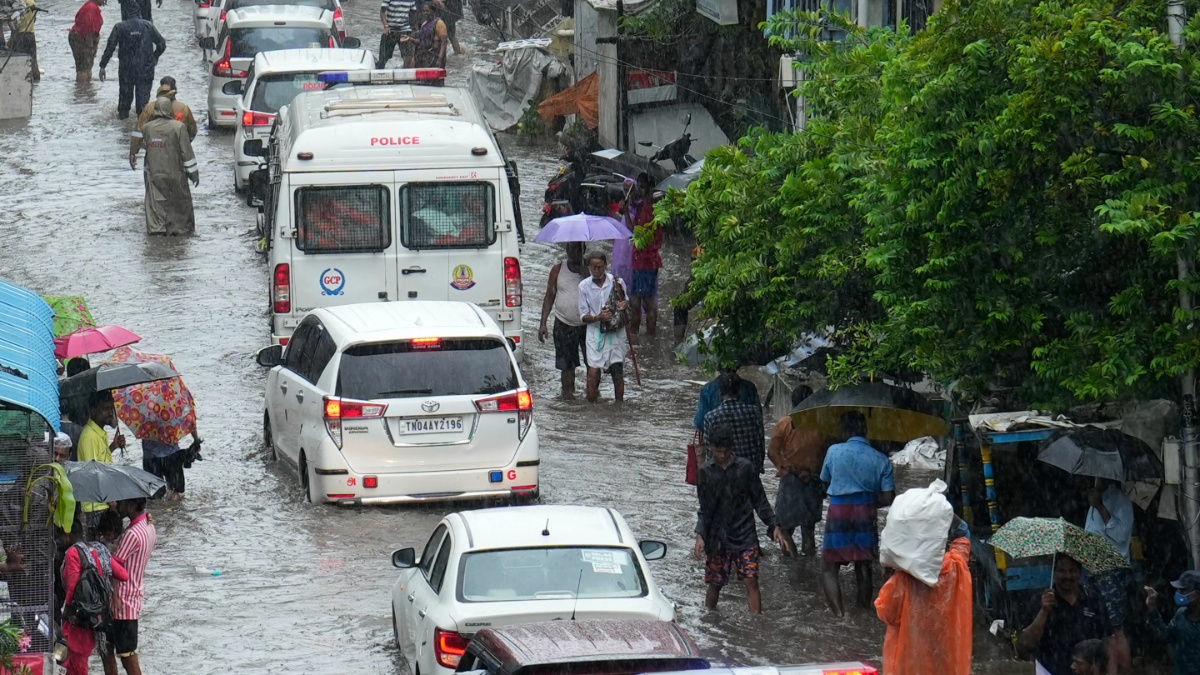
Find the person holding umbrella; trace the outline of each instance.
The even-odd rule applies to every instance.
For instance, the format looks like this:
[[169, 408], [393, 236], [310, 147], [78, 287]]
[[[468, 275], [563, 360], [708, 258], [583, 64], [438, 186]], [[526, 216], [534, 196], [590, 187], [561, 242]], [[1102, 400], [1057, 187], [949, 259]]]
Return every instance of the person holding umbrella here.
[[[114, 439], [110, 442], [104, 427], [108, 426], [117, 427], [116, 414], [112, 394], [109, 390], [93, 392], [88, 399], [89, 419], [81, 434], [77, 456], [82, 463], [91, 460], [109, 463], [113, 461], [113, 450], [126, 448], [126, 438], [118, 430]], [[102, 502], [84, 502], [82, 507], [87, 526], [94, 526], [96, 521], [108, 505]]]
[[561, 372], [560, 379], [563, 399], [574, 398], [575, 371], [581, 364], [581, 353], [586, 360], [585, 338], [587, 329], [581, 318], [578, 305], [579, 285], [588, 277], [583, 260], [584, 246], [582, 242], [566, 242], [566, 259], [557, 263], [551, 268], [544, 297], [538, 335], [539, 341], [545, 342], [548, 333], [547, 322], [552, 312], [554, 317], [553, 338], [555, 353], [555, 366]]
[[[1102, 598], [1079, 583], [1082, 567], [1076, 559], [1065, 553], [1055, 555], [1053, 586], [1031, 602], [1028, 613], [1032, 618], [1020, 634], [1018, 648], [1022, 653], [1034, 656], [1037, 675], [1071, 675], [1074, 649], [1082, 641], [1092, 639], [1107, 640], [1113, 635]], [[1115, 663], [1112, 659], [1112, 644], [1108, 644], [1110, 663]]]
[[[1089, 507], [1085, 523], [1086, 530], [1104, 537], [1122, 556], [1126, 562], [1130, 562], [1130, 548], [1134, 524], [1133, 504], [1117, 481], [1097, 478], [1088, 492]], [[1103, 599], [1113, 633], [1112, 653], [1118, 671], [1125, 671], [1133, 665], [1130, 649], [1124, 629], [1127, 611], [1130, 574], [1128, 568], [1120, 568], [1089, 576], [1088, 580], [1096, 589]]]

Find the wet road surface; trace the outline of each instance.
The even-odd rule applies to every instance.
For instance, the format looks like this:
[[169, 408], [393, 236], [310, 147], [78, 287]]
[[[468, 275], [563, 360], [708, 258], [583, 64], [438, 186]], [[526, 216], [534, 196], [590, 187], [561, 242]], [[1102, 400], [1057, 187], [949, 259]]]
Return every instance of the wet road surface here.
[[[194, 144], [202, 180], [195, 190], [197, 236], [181, 240], [147, 237], [142, 222], [143, 179], [126, 164], [129, 122], [116, 120], [116, 79], [77, 86], [65, 37], [79, 3], [47, 0], [37, 25], [42, 79], [35, 91], [34, 115], [29, 121], [0, 122], [0, 204], [4, 277], [45, 294], [84, 294], [97, 320], [132, 328], [144, 337], [139, 349], [171, 354], [197, 399], [206, 458], [189, 471], [187, 497], [180, 505], [152, 504], [160, 541], [147, 574], [147, 601], [141, 623], [143, 664], [146, 673], [398, 673], [407, 672], [394, 646], [389, 616], [390, 551], [422, 544], [443, 513], [464, 505], [349, 509], [304, 504], [295, 476], [267, 459], [261, 440], [264, 373], [251, 358], [267, 341], [267, 266], [253, 248], [254, 212], [232, 192], [231, 133], [204, 130], [207, 68], [193, 36], [192, 2], [168, 0], [153, 15], [169, 45], [156, 74], [176, 76], [180, 99], [192, 104], [202, 128]], [[622, 512], [639, 535], [668, 541], [669, 554], [651, 568], [667, 595], [679, 604], [679, 619], [711, 658], [731, 665], [856, 659], [879, 660], [883, 628], [872, 613], [853, 609], [844, 620], [830, 617], [818, 593], [819, 566], [814, 560], [782, 561], [772, 544], [762, 567], [766, 616], [749, 616], [740, 586], [727, 588], [717, 613], [703, 611], [702, 564], [692, 559], [695, 492], [683, 483], [683, 463], [698, 387], [685, 381], [704, 376], [672, 361], [668, 309], [659, 338], [639, 348], [643, 385], [628, 384], [625, 406], [560, 401], [552, 347], [535, 340], [545, 279], [559, 251], [532, 242], [524, 249], [526, 376], [532, 385], [542, 442], [544, 502], [610, 505]], [[552, 147], [523, 145], [508, 138], [507, 149], [520, 165], [527, 232], [534, 235], [545, 182], [559, 166]], [[458, 30], [467, 55], [450, 57], [451, 84], [464, 84], [471, 58], [491, 58], [491, 32], [466, 20]], [[372, 1], [346, 0], [349, 32], [377, 50], [378, 5]], [[663, 297], [678, 293], [685, 275], [687, 244], [668, 245]], [[120, 17], [114, 2], [105, 8], [104, 39]], [[133, 443], [121, 462], [140, 464], [140, 449]], [[199, 574], [196, 567], [220, 569], [221, 577]], [[907, 477], [910, 485], [931, 480], [922, 475]]]

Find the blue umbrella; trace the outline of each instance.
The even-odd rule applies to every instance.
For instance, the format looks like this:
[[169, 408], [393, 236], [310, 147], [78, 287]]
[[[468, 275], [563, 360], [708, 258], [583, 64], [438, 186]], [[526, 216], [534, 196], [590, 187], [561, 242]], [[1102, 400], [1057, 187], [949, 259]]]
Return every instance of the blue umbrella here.
[[632, 232], [619, 221], [613, 218], [588, 214], [574, 214], [549, 220], [533, 241], [544, 243], [560, 243], [593, 241], [632, 238]]

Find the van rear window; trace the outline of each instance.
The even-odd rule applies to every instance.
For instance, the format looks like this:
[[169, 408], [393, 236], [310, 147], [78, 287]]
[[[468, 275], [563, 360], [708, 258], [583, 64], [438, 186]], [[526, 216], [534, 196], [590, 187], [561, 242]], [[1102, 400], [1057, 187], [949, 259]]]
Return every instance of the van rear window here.
[[297, 247], [306, 253], [363, 252], [385, 250], [390, 244], [390, 212], [387, 187], [377, 185], [360, 186], [304, 187], [296, 191]]
[[495, 199], [492, 185], [484, 182], [407, 183], [401, 190], [402, 244], [409, 249], [487, 248], [495, 242]]
[[408, 340], [363, 344], [349, 347], [342, 354], [338, 373], [337, 394], [344, 397], [363, 400], [425, 396], [476, 395], [496, 394], [517, 389], [518, 381], [505, 344], [497, 339], [445, 339], [432, 344], [414, 345]]

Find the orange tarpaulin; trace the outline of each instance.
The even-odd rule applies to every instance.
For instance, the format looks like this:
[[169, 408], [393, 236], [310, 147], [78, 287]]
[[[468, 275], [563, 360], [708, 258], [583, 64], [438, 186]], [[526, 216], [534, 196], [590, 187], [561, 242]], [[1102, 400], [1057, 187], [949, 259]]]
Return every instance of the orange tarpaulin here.
[[970, 544], [968, 538], [960, 538], [952, 542], [944, 558], [937, 584], [932, 588], [903, 571], [897, 571], [883, 586], [875, 603], [878, 616], [887, 625], [883, 653], [883, 668], [886, 675], [969, 675], [972, 667], [972, 578], [968, 567]]
[[598, 73], [594, 72], [559, 93], [543, 101], [538, 108], [538, 113], [544, 120], [551, 120], [557, 116], [563, 116], [571, 114], [580, 114], [587, 126], [594, 129], [598, 127]]

